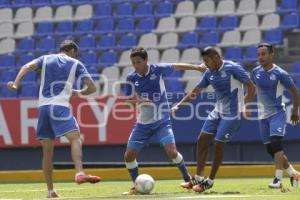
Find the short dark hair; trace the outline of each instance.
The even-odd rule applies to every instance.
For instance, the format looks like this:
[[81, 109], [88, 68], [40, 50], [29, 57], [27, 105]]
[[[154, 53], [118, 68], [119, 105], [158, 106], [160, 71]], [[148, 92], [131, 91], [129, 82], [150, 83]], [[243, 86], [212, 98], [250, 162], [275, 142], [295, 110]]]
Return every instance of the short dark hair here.
[[208, 47], [204, 48], [201, 52], [201, 55], [202, 57], [207, 56], [211, 57], [216, 55], [220, 56], [220, 54], [216, 48], [212, 47]]
[[146, 50], [142, 47], [135, 47], [137, 48], [133, 48], [131, 51], [130, 58], [132, 58], [136, 56], [138, 56], [142, 58], [144, 60], [146, 60], [148, 58], [148, 54]]
[[269, 53], [273, 53], [274, 51], [274, 49], [272, 45], [268, 43], [262, 43], [260, 44], [259, 44], [257, 48], [266, 47], [267, 47], [267, 48], [269, 52]]
[[79, 47], [78, 46], [74, 41], [70, 40], [65, 40], [60, 44], [60, 48], [59, 51], [62, 52], [68, 52], [72, 50], [73, 49], [74, 49], [76, 53], [77, 52], [79, 51]]

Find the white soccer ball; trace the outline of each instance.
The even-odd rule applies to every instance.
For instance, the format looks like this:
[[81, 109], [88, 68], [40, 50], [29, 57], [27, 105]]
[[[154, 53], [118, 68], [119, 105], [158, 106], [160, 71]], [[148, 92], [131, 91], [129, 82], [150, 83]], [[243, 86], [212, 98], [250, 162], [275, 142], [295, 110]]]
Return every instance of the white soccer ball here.
[[142, 174], [138, 176], [135, 181], [135, 188], [137, 191], [138, 192], [142, 194], [150, 194], [150, 193], [154, 187], [154, 180], [150, 175], [146, 174]]

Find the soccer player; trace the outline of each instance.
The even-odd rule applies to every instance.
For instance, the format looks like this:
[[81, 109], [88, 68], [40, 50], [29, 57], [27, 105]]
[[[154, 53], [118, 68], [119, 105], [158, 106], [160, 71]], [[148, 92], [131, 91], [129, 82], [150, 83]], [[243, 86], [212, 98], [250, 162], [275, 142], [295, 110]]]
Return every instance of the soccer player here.
[[[41, 141], [43, 152], [43, 157], [42, 166], [48, 190], [48, 198], [59, 197], [53, 187], [53, 162], [54, 138], [64, 136], [70, 141], [71, 149], [72, 158], [74, 162], [76, 171], [75, 182], [79, 184], [87, 182], [94, 183], [98, 182], [102, 179], [97, 176], [87, 175], [83, 172], [82, 161], [82, 142], [80, 136], [79, 128], [77, 123], [71, 112], [69, 105], [69, 99], [71, 96], [88, 95], [96, 91], [95, 85], [90, 75], [83, 64], [77, 60], [79, 49], [76, 43], [70, 40], [64, 40], [60, 46], [60, 51], [58, 54], [54, 54], [42, 56], [24, 65], [20, 70], [14, 82], [11, 81], [7, 83], [8, 88], [12, 90], [18, 90], [22, 79], [29, 71], [36, 70], [34, 71], [41, 70], [41, 81], [39, 95], [39, 109], [37, 131], [36, 138]], [[81, 90], [73, 90], [72, 88], [75, 77], [83, 78], [82, 79], [87, 87]]]
[[[224, 144], [230, 141], [233, 134], [239, 129], [241, 118], [241, 112], [243, 111], [244, 103], [246, 104], [252, 101], [255, 94], [255, 87], [243, 68], [238, 64], [231, 61], [223, 60], [221, 56], [214, 47], [206, 47], [201, 53], [205, 64], [208, 69], [204, 74], [199, 84], [171, 109], [174, 114], [175, 114], [177, 110], [185, 104], [190, 102], [194, 99], [206, 88], [211, 84], [215, 91], [216, 101], [215, 108], [211, 111], [206, 120], [199, 135], [197, 142], [197, 168], [196, 175], [188, 182], [180, 184], [181, 186], [188, 189], [192, 189], [196, 192], [202, 192], [212, 187], [218, 170], [223, 160]], [[214, 139], [214, 157], [210, 174], [208, 178], [204, 178], [204, 172], [208, 151], [209, 145]], [[247, 89], [247, 94], [244, 98], [243, 84]], [[245, 116], [250, 116], [250, 112], [245, 112]]]
[[298, 91], [290, 75], [284, 70], [275, 64], [273, 62], [274, 50], [272, 45], [265, 43], [263, 43], [258, 46], [258, 60], [260, 65], [252, 70], [252, 77], [257, 88], [257, 92], [259, 121], [259, 125], [262, 141], [266, 146], [267, 151], [274, 160], [276, 169], [274, 181], [269, 184], [269, 188], [280, 188], [282, 185], [283, 169], [285, 169], [290, 177], [291, 182], [300, 180], [300, 173], [296, 171], [290, 163], [282, 148], [282, 140], [285, 134], [286, 122], [287, 117], [286, 115], [284, 102], [282, 102], [283, 90], [285, 87], [291, 93], [293, 101], [293, 106], [290, 118], [293, 125], [299, 123], [299, 115], [298, 111], [299, 103], [299, 96]]
[[[127, 102], [139, 107], [140, 111], [135, 125], [128, 140], [127, 148], [124, 156], [126, 167], [128, 170], [133, 182], [134, 182], [138, 175], [138, 164], [136, 159], [140, 151], [149, 141], [152, 136], [156, 135], [163, 146], [167, 155], [178, 167], [185, 181], [190, 181], [190, 176], [188, 172], [182, 155], [177, 151], [170, 118], [170, 109], [163, 80], [164, 76], [170, 73], [175, 69], [180, 70], [191, 70], [204, 71], [207, 69], [199, 65], [186, 64], [182, 63], [170, 63], [148, 64], [148, 55], [146, 50], [142, 47], [132, 48], [130, 58], [135, 71], [127, 75], [127, 83], [125, 89], [125, 94], [127, 97]], [[128, 193], [131, 194], [136, 192], [133, 186]], [[133, 98], [137, 95], [137, 99]]]

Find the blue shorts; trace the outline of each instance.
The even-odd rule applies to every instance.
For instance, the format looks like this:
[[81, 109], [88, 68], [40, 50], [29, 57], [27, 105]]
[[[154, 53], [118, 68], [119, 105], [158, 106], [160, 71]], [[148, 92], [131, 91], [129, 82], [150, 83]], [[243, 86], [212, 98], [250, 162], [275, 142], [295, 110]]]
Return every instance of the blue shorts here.
[[161, 144], [164, 146], [168, 144], [175, 144], [175, 140], [172, 128], [171, 121], [169, 120], [160, 120], [156, 122], [151, 124], [144, 124], [136, 123], [131, 133], [128, 140], [127, 148], [136, 149], [134, 150], [140, 151], [145, 145], [149, 143], [149, 141], [153, 135], [157, 136]]
[[210, 134], [215, 136], [215, 140], [218, 141], [225, 142], [229, 142], [232, 136], [235, 132], [237, 132], [240, 127], [241, 120], [240, 120], [239, 116], [227, 116], [223, 114], [221, 114], [215, 111], [212, 111], [209, 115], [202, 128], [201, 133]]
[[270, 137], [273, 136], [282, 136], [282, 138], [285, 134], [286, 124], [286, 119], [287, 119], [285, 111], [281, 111], [277, 113], [268, 118], [260, 120], [259, 121], [259, 128], [262, 141], [265, 144], [270, 143]]
[[54, 105], [46, 105], [39, 107], [38, 120], [37, 130], [37, 134], [36, 138], [39, 140], [44, 139], [55, 139], [56, 137], [60, 137], [64, 135], [69, 132], [76, 130], [80, 130], [79, 129], [76, 119], [73, 116], [71, 111], [70, 108], [62, 106]]

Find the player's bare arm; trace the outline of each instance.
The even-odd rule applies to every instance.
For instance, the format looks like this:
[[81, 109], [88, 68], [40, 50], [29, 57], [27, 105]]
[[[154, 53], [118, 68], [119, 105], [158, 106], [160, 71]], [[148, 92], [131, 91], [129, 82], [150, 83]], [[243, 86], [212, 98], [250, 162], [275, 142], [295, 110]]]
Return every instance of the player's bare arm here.
[[245, 87], [246, 85], [247, 90], [247, 94], [245, 95], [244, 102], [246, 107], [245, 114], [244, 112], [246, 118], [247, 117], [251, 117], [251, 113], [249, 109], [247, 108], [250, 106], [249, 103], [253, 102], [254, 97], [256, 92], [256, 88], [254, 84], [251, 80], [249, 80], [244, 83]]
[[293, 125], [294, 125], [300, 122], [298, 107], [299, 109], [299, 93], [295, 85], [292, 85], [289, 90], [292, 96], [293, 100], [293, 106], [291, 116], [291, 121]]
[[171, 109], [172, 114], [175, 114], [178, 109], [183, 106], [187, 103], [189, 103], [193, 101], [193, 100], [197, 98], [197, 96], [201, 93], [202, 89], [203, 88], [196, 87], [191, 91], [184, 97], [183, 98], [183, 99], [174, 106]]
[[175, 63], [173, 64], [175, 69], [180, 70], [193, 70], [203, 72], [205, 72], [207, 69], [204, 63], [203, 63], [199, 65], [190, 64], [184, 63]]
[[10, 81], [7, 83], [7, 87], [12, 90], [18, 90], [20, 83], [23, 78], [29, 71], [33, 71], [37, 69], [38, 67], [37, 63], [33, 61], [32, 61], [28, 63], [21, 67], [21, 68], [16, 77], [15, 81]]
[[73, 90], [72, 93], [72, 97], [74, 97], [82, 95], [86, 96], [87, 95], [94, 93], [96, 91], [96, 87], [94, 81], [90, 78], [86, 78], [84, 81], [84, 83], [86, 87], [80, 90]]

